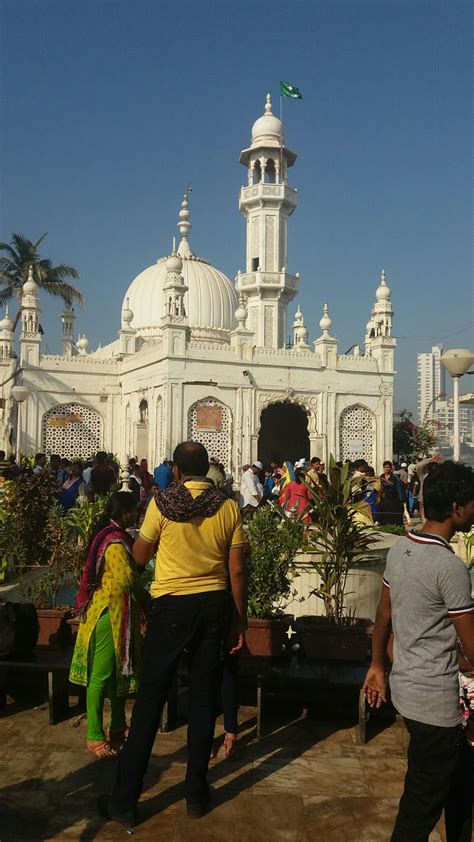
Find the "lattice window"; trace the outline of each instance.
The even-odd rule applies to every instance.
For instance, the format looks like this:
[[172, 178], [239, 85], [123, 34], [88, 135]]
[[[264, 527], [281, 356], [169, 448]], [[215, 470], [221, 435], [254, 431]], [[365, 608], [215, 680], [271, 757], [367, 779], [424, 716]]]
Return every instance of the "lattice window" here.
[[91, 408], [75, 403], [56, 405], [44, 415], [42, 423], [42, 433], [43, 449], [47, 456], [56, 453], [63, 457], [71, 459], [75, 457], [88, 458], [102, 448], [103, 436], [102, 432], [103, 426], [101, 416]]
[[374, 462], [374, 416], [370, 411], [359, 405], [355, 405], [349, 407], [342, 412], [339, 425], [340, 435], [340, 459], [344, 460], [348, 459], [353, 460], [361, 458], [365, 459], [372, 466]]
[[[223, 464], [226, 469], [230, 469], [231, 457], [231, 414], [229, 408], [217, 401], [210, 399], [204, 399], [193, 404], [188, 411], [188, 436], [189, 440], [197, 441], [203, 444], [206, 448], [210, 457], [214, 457]], [[206, 422], [206, 413], [209, 418]], [[207, 414], [206, 408], [210, 410]]]

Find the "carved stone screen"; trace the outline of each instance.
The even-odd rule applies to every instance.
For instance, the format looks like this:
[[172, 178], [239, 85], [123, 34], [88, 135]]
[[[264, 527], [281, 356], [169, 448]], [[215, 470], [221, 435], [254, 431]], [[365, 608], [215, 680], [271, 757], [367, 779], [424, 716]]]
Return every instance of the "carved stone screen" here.
[[342, 413], [340, 419], [340, 459], [344, 461], [347, 459], [353, 460], [361, 458], [365, 459], [370, 465], [373, 465], [374, 459], [374, 416], [370, 411], [359, 405], [355, 405], [347, 408]]
[[207, 398], [192, 405], [188, 413], [188, 439], [202, 443], [206, 448], [210, 457], [214, 457], [228, 469], [230, 465], [231, 451], [231, 426], [230, 409], [218, 402]]
[[76, 403], [57, 405], [51, 409], [43, 416], [42, 429], [43, 451], [49, 456], [54, 453], [66, 458], [81, 457], [85, 458], [94, 454], [102, 448], [102, 418], [96, 411]]

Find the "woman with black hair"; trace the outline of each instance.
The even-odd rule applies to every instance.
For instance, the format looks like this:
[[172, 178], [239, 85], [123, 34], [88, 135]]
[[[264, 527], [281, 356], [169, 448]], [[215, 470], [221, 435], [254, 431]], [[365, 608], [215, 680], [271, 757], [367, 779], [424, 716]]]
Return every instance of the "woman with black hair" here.
[[[135, 523], [137, 515], [136, 501], [131, 493], [120, 491], [113, 494], [94, 530], [89, 546], [76, 604], [77, 612], [80, 621], [70, 673], [70, 681], [87, 687], [87, 747], [99, 759], [114, 757], [117, 753], [113, 745], [123, 743], [127, 733], [125, 714], [126, 695], [137, 690], [141, 651], [141, 615], [144, 602], [144, 592], [139, 574], [132, 555], [133, 540], [126, 530]], [[103, 722], [103, 703], [106, 695], [110, 699], [111, 717], [108, 742], [105, 736]]]

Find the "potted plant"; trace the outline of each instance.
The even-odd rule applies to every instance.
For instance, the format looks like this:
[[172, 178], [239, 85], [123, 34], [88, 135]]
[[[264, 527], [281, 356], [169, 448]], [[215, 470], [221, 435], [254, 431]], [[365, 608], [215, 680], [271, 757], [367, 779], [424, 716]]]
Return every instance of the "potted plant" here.
[[319, 582], [310, 593], [321, 599], [324, 605], [324, 617], [304, 616], [297, 619], [296, 624], [301, 636], [303, 650], [308, 658], [365, 660], [370, 646], [370, 637], [373, 625], [369, 619], [355, 617], [346, 607], [346, 590], [348, 574], [357, 565], [370, 560], [369, 552], [374, 541], [374, 529], [360, 517], [360, 506], [353, 500], [361, 480], [349, 478], [349, 464], [339, 468], [331, 455], [328, 476], [321, 475], [319, 485], [310, 488], [314, 522], [308, 533], [308, 549], [315, 554], [309, 568], [319, 576]]
[[100, 516], [106, 503], [106, 497], [93, 502], [86, 502], [64, 514], [57, 502], [52, 505], [47, 516], [46, 531], [50, 548], [50, 559], [48, 568], [41, 578], [35, 581], [29, 589], [30, 598], [37, 609], [40, 626], [39, 643], [48, 645], [66, 645], [71, 642], [74, 624], [70, 622], [75, 593], [78, 588], [84, 564], [87, 546], [94, 524]]
[[244, 654], [256, 656], [272, 657], [281, 656], [291, 618], [284, 614], [285, 608], [291, 598], [295, 596], [291, 587], [294, 574], [293, 564], [296, 554], [301, 550], [304, 540], [304, 525], [301, 521], [290, 519], [276, 506], [269, 504], [258, 509], [248, 524], [248, 534], [250, 549], [250, 567], [248, 609], [249, 620]]

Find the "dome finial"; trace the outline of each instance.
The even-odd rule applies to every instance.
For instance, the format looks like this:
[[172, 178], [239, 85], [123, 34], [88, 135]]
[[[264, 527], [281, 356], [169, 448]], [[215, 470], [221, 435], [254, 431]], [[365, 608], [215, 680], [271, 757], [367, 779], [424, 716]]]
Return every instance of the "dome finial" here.
[[272, 110], [271, 97], [270, 93], [267, 93], [266, 97], [265, 114], [270, 115], [272, 115]]
[[380, 284], [376, 291], [376, 299], [378, 302], [390, 299], [391, 291], [386, 281], [386, 274], [384, 269], [382, 269], [380, 275]]
[[179, 214], [179, 219], [177, 226], [181, 235], [181, 241], [178, 250], [178, 254], [182, 257], [188, 257], [193, 256], [187, 238], [192, 226], [190, 221], [189, 200], [189, 196], [192, 191], [192, 185], [189, 183], [181, 203], [181, 208]]
[[246, 299], [244, 294], [241, 291], [239, 294], [239, 305], [235, 312], [235, 317], [238, 323], [239, 328], [245, 328], [245, 324], [247, 317]]
[[329, 308], [327, 302], [323, 308], [323, 316], [319, 324], [324, 336], [329, 336], [329, 331], [332, 325], [332, 321], [329, 315]]

